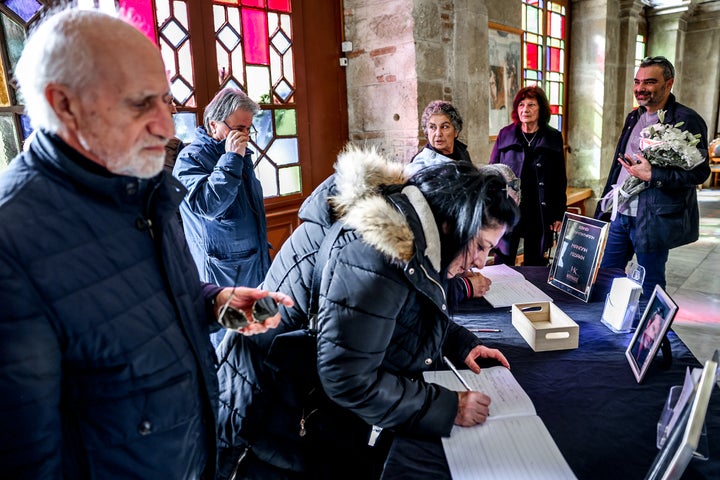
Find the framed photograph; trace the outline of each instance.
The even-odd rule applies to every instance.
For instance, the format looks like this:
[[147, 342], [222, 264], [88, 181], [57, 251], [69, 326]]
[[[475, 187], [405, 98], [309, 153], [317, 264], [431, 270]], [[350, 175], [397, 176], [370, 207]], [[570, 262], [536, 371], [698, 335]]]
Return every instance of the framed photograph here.
[[656, 285], [635, 333], [626, 350], [626, 356], [638, 383], [641, 383], [667, 332], [677, 311], [678, 307], [662, 287]]
[[666, 441], [661, 448], [645, 478], [647, 480], [679, 480], [690, 462], [693, 458], [708, 459], [703, 454], [697, 451], [703, 431], [708, 410], [708, 405], [717, 377], [717, 356], [715, 359], [706, 361], [699, 378], [692, 401], [687, 403], [681, 410], [679, 419], [672, 429]]
[[493, 23], [488, 23], [489, 43], [489, 68], [488, 72], [489, 78], [489, 134], [491, 139], [495, 139], [502, 128], [510, 123], [511, 119], [512, 104], [515, 96], [519, 90], [521, 81], [522, 53], [522, 30]]
[[553, 286], [585, 302], [589, 301], [597, 276], [609, 230], [609, 223], [592, 218], [566, 212], [564, 216], [548, 278], [548, 283]]

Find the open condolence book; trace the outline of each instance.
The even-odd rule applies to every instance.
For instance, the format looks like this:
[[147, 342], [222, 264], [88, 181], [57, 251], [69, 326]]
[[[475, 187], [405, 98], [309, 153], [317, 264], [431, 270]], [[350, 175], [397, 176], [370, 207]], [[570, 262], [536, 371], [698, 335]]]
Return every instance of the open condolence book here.
[[[483, 369], [478, 376], [469, 370], [459, 371], [473, 391], [483, 392], [491, 397], [490, 416], [484, 424], [471, 427], [454, 426], [450, 437], [441, 439], [453, 480], [487, 480], [577, 479], [573, 473], [543, 422], [537, 414], [531, 400], [508, 369], [498, 366]], [[464, 387], [451, 371], [433, 371], [424, 373], [425, 380], [456, 391], [465, 391]]]

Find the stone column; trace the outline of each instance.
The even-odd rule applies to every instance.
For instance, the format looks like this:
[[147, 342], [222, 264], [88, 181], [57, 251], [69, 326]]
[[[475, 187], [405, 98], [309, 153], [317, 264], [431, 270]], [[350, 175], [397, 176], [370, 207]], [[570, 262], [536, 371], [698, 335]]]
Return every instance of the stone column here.
[[[570, 186], [593, 187], [596, 201], [605, 183], [613, 158], [615, 148], [625, 117], [632, 105], [632, 93], [634, 68], [635, 43], [642, 6], [641, 0], [572, 0], [570, 67], [567, 87], [569, 91], [568, 106], [569, 126], [566, 141], [568, 149], [568, 176]], [[593, 213], [594, 203], [588, 200], [589, 214]]]

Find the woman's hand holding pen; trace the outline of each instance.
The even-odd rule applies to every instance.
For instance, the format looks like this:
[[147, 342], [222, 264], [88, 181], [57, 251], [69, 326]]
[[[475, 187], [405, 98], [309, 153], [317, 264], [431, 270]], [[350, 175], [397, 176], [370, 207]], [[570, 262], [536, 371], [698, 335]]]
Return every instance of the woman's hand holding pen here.
[[454, 423], [459, 426], [468, 427], [484, 423], [489, 415], [489, 408], [491, 401], [490, 397], [483, 393], [471, 391], [458, 392], [459, 401], [458, 410]]

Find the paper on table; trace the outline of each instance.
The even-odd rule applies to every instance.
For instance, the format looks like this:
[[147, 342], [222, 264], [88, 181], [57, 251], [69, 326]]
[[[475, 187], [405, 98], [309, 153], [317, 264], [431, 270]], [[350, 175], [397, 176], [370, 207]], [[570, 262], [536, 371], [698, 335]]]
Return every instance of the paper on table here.
[[468, 428], [454, 426], [450, 437], [442, 439], [443, 446], [453, 480], [559, 480], [576, 478], [539, 416], [519, 417], [505, 418], [497, 422], [489, 421], [482, 425]]
[[519, 272], [503, 264], [486, 266], [482, 270], [473, 270], [488, 278], [492, 281], [490, 288], [483, 297], [495, 308], [508, 307], [515, 303], [526, 303], [540, 301], [547, 301], [551, 302], [554, 300], [530, 282]]
[[[496, 366], [482, 369], [480, 374], [476, 374], [469, 370], [461, 370], [460, 373], [473, 391], [483, 392], [491, 398], [490, 414], [493, 419], [514, 415], [536, 415], [535, 409], [531, 400], [508, 369], [502, 366]], [[452, 390], [459, 391], [465, 390], [463, 386], [451, 371], [430, 371], [424, 373], [425, 381], [438, 384]]]
[[[483, 369], [478, 376], [467, 369], [460, 372], [472, 389], [485, 393], [491, 397], [490, 416], [484, 424], [467, 428], [454, 425], [450, 437], [441, 439], [453, 480], [479, 480], [576, 479], [541, 419], [537, 416], [531, 400], [508, 369], [499, 366]], [[426, 381], [442, 385], [453, 390], [465, 390], [459, 381], [451, 371], [434, 371], [423, 374]]]

